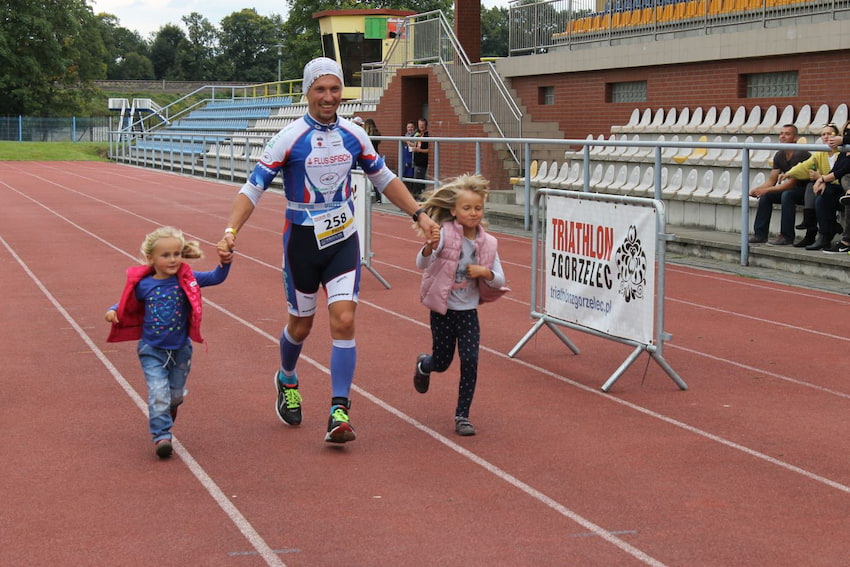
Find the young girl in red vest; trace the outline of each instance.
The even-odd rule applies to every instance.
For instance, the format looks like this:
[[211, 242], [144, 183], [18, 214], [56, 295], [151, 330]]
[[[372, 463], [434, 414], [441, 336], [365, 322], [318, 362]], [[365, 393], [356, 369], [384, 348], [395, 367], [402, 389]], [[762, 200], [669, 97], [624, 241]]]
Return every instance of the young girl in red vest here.
[[470, 408], [476, 385], [480, 332], [477, 308], [479, 303], [493, 301], [508, 291], [497, 250], [497, 240], [483, 229], [483, 214], [489, 183], [481, 175], [462, 175], [426, 195], [422, 208], [441, 227], [431, 235], [433, 243], [426, 243], [417, 256], [417, 267], [424, 270], [420, 293], [422, 303], [429, 308], [432, 339], [432, 355], [420, 354], [417, 359], [414, 375], [414, 388], [421, 393], [427, 393], [431, 372], [443, 372], [450, 366], [457, 345], [461, 366], [458, 400], [455, 412], [455, 431], [462, 436], [474, 435], [476, 431], [469, 419]]
[[143, 265], [128, 268], [126, 284], [119, 302], [108, 309], [104, 319], [112, 324], [108, 342], [139, 340], [137, 350], [148, 388], [148, 402], [149, 424], [157, 456], [167, 459], [172, 453], [171, 430], [179, 405], [183, 402], [184, 390], [191, 363], [193, 341], [204, 342], [200, 332], [202, 305], [200, 287], [221, 284], [228, 275], [233, 253], [221, 242], [217, 248], [221, 264], [211, 271], [195, 272], [181, 260], [202, 258], [202, 253], [197, 241], [186, 241], [181, 231], [172, 227], [162, 227], [147, 235], [141, 246]]

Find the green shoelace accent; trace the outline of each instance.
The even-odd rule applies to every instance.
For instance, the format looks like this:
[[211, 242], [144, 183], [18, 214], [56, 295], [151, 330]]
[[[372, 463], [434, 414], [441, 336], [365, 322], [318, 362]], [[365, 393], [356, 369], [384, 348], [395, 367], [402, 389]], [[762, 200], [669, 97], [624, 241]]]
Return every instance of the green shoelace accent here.
[[349, 418], [346, 411], [342, 408], [336, 408], [331, 414], [334, 421], [347, 423], [349, 422]]
[[284, 395], [286, 402], [286, 407], [289, 409], [295, 409], [300, 407], [302, 398], [297, 388], [284, 388]]

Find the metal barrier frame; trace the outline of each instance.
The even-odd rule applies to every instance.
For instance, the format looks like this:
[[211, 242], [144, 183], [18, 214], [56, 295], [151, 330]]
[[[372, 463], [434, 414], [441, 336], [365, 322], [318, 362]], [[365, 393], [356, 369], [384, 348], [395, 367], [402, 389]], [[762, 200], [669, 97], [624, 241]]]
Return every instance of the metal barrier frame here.
[[[580, 354], [578, 347], [559, 330], [558, 325], [634, 347], [633, 351], [601, 387], [602, 391], [608, 392], [614, 384], [631, 365], [635, 362], [642, 352], [647, 352], [682, 390], [687, 390], [687, 385], [663, 357], [663, 345], [666, 340], [670, 340], [673, 336], [664, 331], [664, 310], [666, 255], [666, 242], [673, 237], [665, 232], [666, 221], [663, 201], [655, 199], [548, 189], [540, 189], [534, 197], [533, 219], [530, 317], [538, 320], [521, 340], [509, 351], [508, 356], [514, 358], [525, 344], [545, 325], [575, 354]], [[630, 339], [619, 337], [557, 318], [540, 309], [538, 289], [539, 289], [538, 275], [545, 267], [545, 262], [540, 262], [539, 245], [541, 241], [540, 228], [541, 198], [548, 195], [567, 197], [597, 201], [655, 207], [656, 213], [656, 256], [653, 260], [656, 272], [654, 340], [653, 344], [647, 344]], [[544, 228], [542, 237], [546, 238], [548, 229]]]

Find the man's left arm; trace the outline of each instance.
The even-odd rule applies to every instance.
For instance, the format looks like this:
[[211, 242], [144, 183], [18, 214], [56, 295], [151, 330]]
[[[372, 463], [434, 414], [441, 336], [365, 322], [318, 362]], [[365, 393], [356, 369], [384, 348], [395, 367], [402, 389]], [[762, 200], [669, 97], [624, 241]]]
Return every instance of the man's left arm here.
[[414, 218], [414, 213], [420, 212], [416, 216], [415, 221], [423, 231], [425, 235], [431, 235], [433, 227], [439, 226], [423, 211], [419, 212], [421, 207], [419, 203], [414, 199], [402, 181], [396, 177], [390, 181], [383, 191], [383, 195], [404, 212]]

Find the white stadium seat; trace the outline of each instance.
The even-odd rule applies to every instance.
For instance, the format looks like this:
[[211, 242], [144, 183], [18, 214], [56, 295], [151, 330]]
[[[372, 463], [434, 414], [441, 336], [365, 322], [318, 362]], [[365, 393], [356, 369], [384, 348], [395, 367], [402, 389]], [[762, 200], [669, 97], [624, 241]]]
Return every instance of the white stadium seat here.
[[769, 108], [763, 120], [762, 117], [761, 107], [757, 105], [750, 109], [750, 112], [746, 121], [739, 129], [738, 133], [750, 133], [760, 127], [758, 126], [772, 119], [768, 115], [770, 110]]

